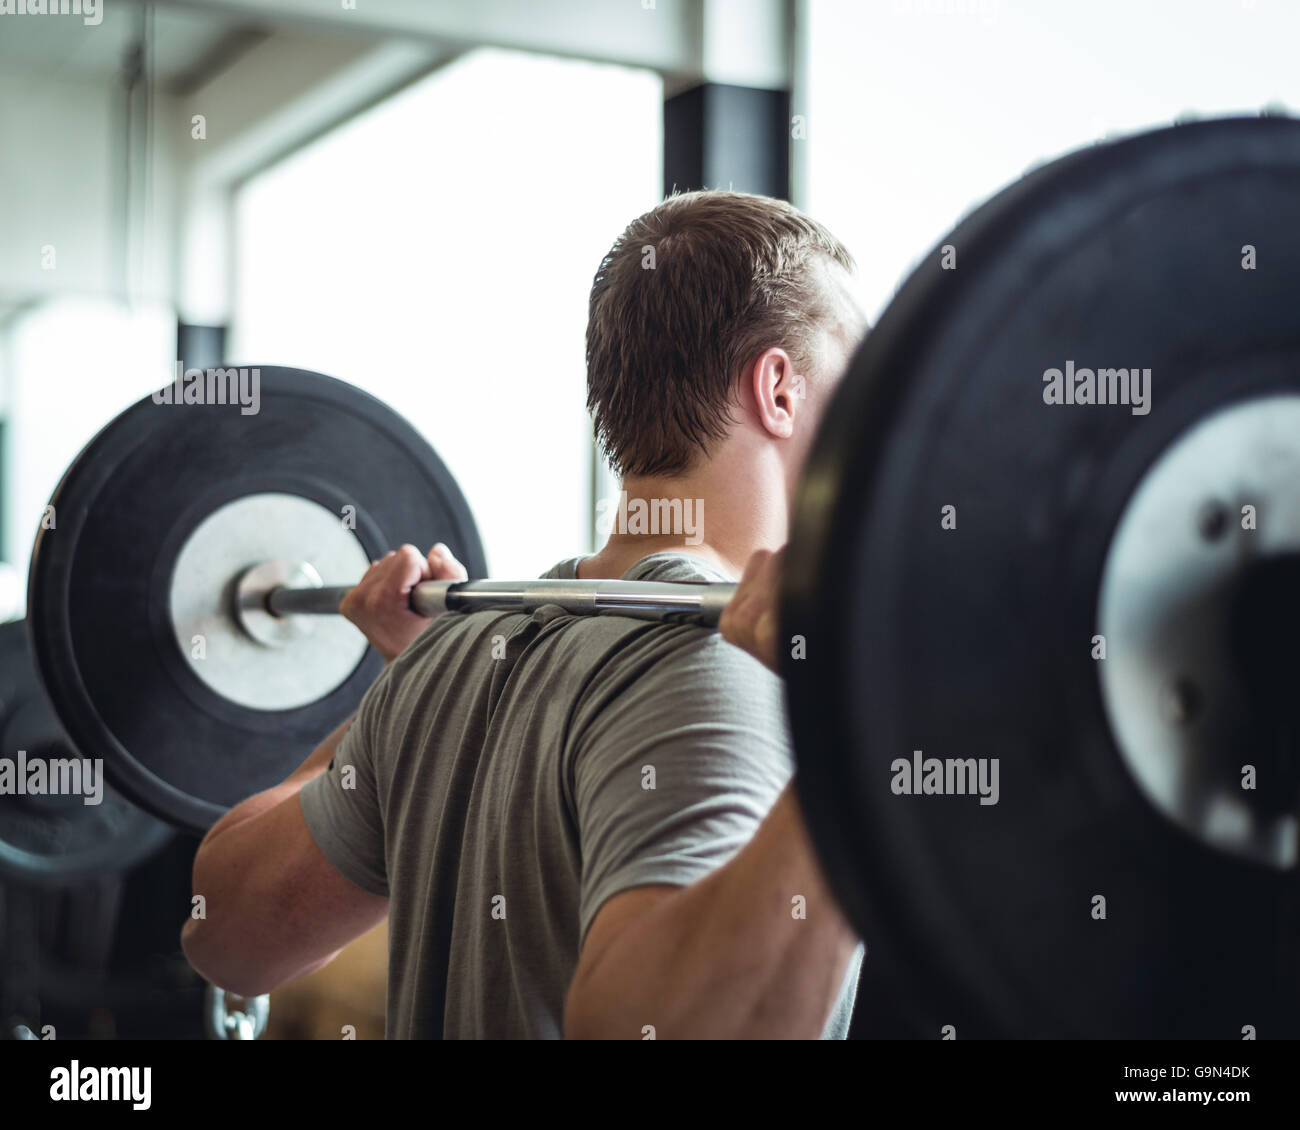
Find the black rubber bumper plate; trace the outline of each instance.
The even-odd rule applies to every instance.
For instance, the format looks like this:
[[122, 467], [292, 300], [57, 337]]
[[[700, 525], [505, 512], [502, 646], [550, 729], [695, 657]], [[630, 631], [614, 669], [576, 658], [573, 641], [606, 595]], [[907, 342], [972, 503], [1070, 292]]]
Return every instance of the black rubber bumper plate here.
[[[941, 242], [956, 249], [956, 269], [945, 270], [937, 247], [908, 281], [859, 351], [828, 413], [803, 485], [788, 554], [784, 634], [806, 636], [808, 657], [784, 662], [798, 757], [797, 786], [816, 846], [844, 907], [870, 946], [861, 1006], [877, 991], [897, 994], [920, 1036], [1048, 1036], [1241, 1038], [1247, 1025], [1263, 1036], [1300, 1035], [1300, 935], [1296, 875], [1214, 852], [1155, 811], [1124, 767], [1105, 719], [1093, 649], [1099, 582], [1109, 541], [1134, 486], [1165, 447], [1194, 424], [1229, 404], [1300, 391], [1300, 123], [1275, 119], [1241, 119], [1186, 125], [1078, 152], [1030, 174], [982, 207]], [[1045, 372], [1067, 366], [1151, 369], [1149, 405], [1045, 403]], [[926, 789], [927, 761], [976, 759], [983, 774], [959, 794]], [[1227, 757], [1258, 760], [1245, 731]]]
[[[255, 709], [222, 695], [195, 674], [173, 632], [169, 596], [179, 552], [204, 519], [236, 500], [264, 494], [297, 496], [353, 522], [355, 536], [371, 561], [407, 542], [426, 548], [441, 539], [477, 578], [487, 572], [483, 549], [464, 497], [443, 462], [410, 424], [373, 397], [341, 381], [298, 369], [260, 367], [260, 405], [251, 415], [238, 403], [160, 404], [148, 396], [107, 424], [70, 467], [53, 496], [57, 524], [38, 536], [29, 581], [30, 632], [40, 676], [70, 737], [87, 756], [103, 756], [113, 784], [142, 807], [181, 827], [201, 832], [238, 801], [283, 779], [352, 711], [383, 665], [378, 655], [367, 649], [353, 671], [317, 699], [290, 709]], [[353, 583], [352, 577], [326, 577], [326, 583]]]
[[[51, 792], [50, 762], [80, 758], [67, 742], [41, 689], [29, 652], [26, 623], [19, 621], [0, 624], [0, 755], [15, 766], [15, 782], [21, 775], [24, 790], [0, 796], [0, 876], [32, 887], [65, 886], [125, 871], [157, 851], [172, 835], [171, 829], [136, 807], [108, 785], [103, 786], [99, 803], [85, 804], [87, 794], [94, 796], [92, 782], [76, 776], [82, 794]], [[20, 764], [29, 767], [38, 759], [45, 764], [41, 777], [16, 772]], [[30, 784], [37, 784], [40, 791], [26, 791]]]

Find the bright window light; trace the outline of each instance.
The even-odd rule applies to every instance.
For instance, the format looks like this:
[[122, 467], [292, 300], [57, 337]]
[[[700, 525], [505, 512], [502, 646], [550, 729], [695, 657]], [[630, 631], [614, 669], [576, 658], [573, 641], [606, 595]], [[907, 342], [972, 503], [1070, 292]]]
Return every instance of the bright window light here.
[[794, 109], [807, 115], [806, 162], [806, 191], [799, 203], [843, 239], [860, 263], [859, 297], [873, 321], [913, 265], [967, 212], [1035, 164], [1110, 135], [1168, 123], [1187, 113], [1208, 117], [1285, 105], [1300, 112], [1300, 70], [1294, 60], [1300, 38], [1300, 6], [1292, 0], [1093, 0], [1075, 4], [1050, 0], [804, 0], [803, 84]]
[[248, 182], [237, 196], [236, 293], [230, 360], [313, 368], [358, 385], [392, 405], [423, 432], [457, 477], [476, 516], [494, 576], [536, 575], [561, 558], [590, 549], [592, 433], [585, 408], [584, 339], [588, 292], [600, 260], [628, 221], [655, 205], [660, 193], [662, 89], [658, 75], [621, 67], [483, 49], [448, 65]]

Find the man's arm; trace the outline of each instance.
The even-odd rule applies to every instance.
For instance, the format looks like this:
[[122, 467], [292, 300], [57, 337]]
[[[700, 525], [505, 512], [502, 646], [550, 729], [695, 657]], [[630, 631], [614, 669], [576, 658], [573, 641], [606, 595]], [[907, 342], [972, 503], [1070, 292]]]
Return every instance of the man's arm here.
[[[565, 1033], [568, 1038], [641, 1038], [643, 1025], [654, 1025], [657, 1038], [819, 1038], [835, 1004], [858, 940], [827, 889], [809, 844], [793, 790], [787, 787], [751, 842], [728, 863], [687, 888], [646, 887], [626, 891], [610, 899], [592, 922], [566, 1002]], [[794, 895], [805, 896], [807, 918], [798, 920], [792, 913]]]
[[[822, 1034], [859, 941], [829, 891], [811, 846], [793, 787], [786, 787], [750, 842], [727, 863], [689, 887], [648, 886], [626, 890], [607, 900], [591, 924], [566, 1001], [565, 1034], [572, 1038], [640, 1038], [644, 1025], [654, 1025], [658, 1038], [817, 1038]], [[720, 624], [723, 636], [772, 667], [776, 666], [776, 606], [782, 555], [760, 551], [752, 557]], [[792, 915], [795, 895], [805, 898], [806, 919]]]
[[326, 965], [343, 947], [381, 922], [387, 915], [388, 899], [364, 891], [344, 878], [321, 852], [307, 829], [298, 797], [303, 786], [326, 769], [351, 722], [338, 727], [287, 780], [235, 806], [210, 829], [199, 848], [193, 867], [193, 891], [205, 899], [205, 918], [187, 920], [181, 932], [182, 947], [191, 965], [208, 981], [243, 996], [255, 996]]

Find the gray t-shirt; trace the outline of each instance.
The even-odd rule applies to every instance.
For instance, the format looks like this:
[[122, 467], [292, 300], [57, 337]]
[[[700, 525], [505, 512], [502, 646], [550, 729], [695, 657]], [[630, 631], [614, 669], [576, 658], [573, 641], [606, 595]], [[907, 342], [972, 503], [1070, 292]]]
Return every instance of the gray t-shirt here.
[[[585, 933], [603, 903], [624, 889], [651, 884], [691, 885], [724, 863], [749, 841], [793, 772], [781, 681], [753, 658], [702, 627], [653, 623], [619, 616], [575, 617], [554, 606], [530, 614], [484, 612], [441, 616], [386, 669], [367, 692], [329, 770], [302, 788], [301, 803], [308, 828], [323, 853], [346, 878], [368, 892], [389, 897], [388, 1038], [559, 1038], [564, 1003]], [[679, 552], [646, 557], [625, 573], [627, 580], [730, 581], [703, 560]], [[862, 954], [859, 946], [823, 1037], [847, 1035]], [[546, 577], [575, 578], [577, 558], [559, 563]]]

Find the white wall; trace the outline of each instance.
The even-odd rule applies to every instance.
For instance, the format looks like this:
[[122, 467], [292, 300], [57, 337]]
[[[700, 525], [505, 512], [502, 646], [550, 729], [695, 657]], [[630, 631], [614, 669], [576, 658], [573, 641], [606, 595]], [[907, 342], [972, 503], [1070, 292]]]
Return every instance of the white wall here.
[[1254, 112], [1279, 101], [1300, 112], [1300, 3], [1290, 0], [802, 0], [803, 43], [794, 111], [808, 115], [808, 139], [800, 144], [804, 190], [799, 203], [846, 242], [860, 263], [859, 297], [873, 320], [909, 269], [959, 218], [1032, 165], [1110, 134], [1169, 122], [1182, 113]]
[[357, 384], [394, 406], [423, 432], [456, 475], [475, 513], [495, 576], [536, 575], [560, 558], [589, 549], [591, 437], [585, 406], [584, 330], [590, 282], [605, 251], [629, 220], [658, 202], [661, 177], [661, 86], [657, 76], [631, 69], [485, 49], [462, 58], [247, 183], [237, 199], [236, 298], [230, 359], [317, 369]]
[[[170, 306], [142, 304], [132, 309], [100, 299], [69, 298], [50, 301], [14, 319], [6, 344], [8, 382], [7, 441], [2, 480], [5, 485], [4, 535], [8, 558], [25, 580], [31, 547], [46, 504], [66, 468], [101, 427], [115, 415], [174, 376], [175, 322]], [[10, 609], [0, 608], [1, 619]]]
[[[171, 99], [155, 94], [154, 139], [147, 166], [134, 167], [128, 228], [122, 201], [124, 161], [122, 92], [113, 82], [61, 77], [53, 83], [38, 72], [6, 68], [0, 75], [0, 303], [72, 294], [120, 297], [128, 292], [132, 300], [153, 301], [169, 298], [172, 287], [170, 243], [174, 213], [175, 165], [171, 148], [159, 134], [174, 106]], [[53, 247], [53, 268], [42, 249]]]
[[[175, 350], [175, 316], [171, 307], [176, 167], [166, 128], [175, 107], [171, 99], [155, 91], [149, 156], [133, 164], [131, 193], [124, 199], [125, 152], [122, 89], [113, 79], [62, 71], [55, 82], [46, 74], [7, 62], [0, 76], [0, 305], [18, 312], [0, 321], [0, 351], [6, 442], [3, 471], [5, 564], [0, 567], [0, 620], [22, 612], [28, 556], [43, 509], [66, 466], [109, 417], [167, 380]], [[12, 566], [23, 587], [14, 592]]]

